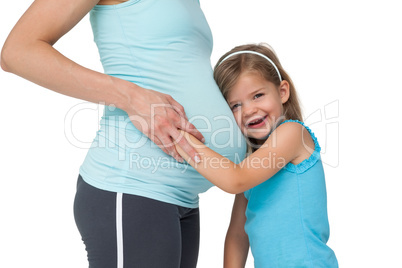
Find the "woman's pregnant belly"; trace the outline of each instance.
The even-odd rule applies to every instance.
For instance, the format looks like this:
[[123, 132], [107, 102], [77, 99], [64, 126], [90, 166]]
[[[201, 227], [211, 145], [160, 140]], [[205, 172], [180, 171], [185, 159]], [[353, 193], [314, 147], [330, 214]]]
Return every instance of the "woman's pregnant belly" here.
[[[198, 194], [204, 192], [213, 185], [186, 163], [180, 163], [165, 153], [147, 137], [135, 128], [127, 114], [122, 110], [111, 107], [105, 107], [104, 116], [101, 121], [99, 130], [85, 161], [80, 170], [82, 177], [89, 183], [99, 188], [107, 190], [135, 194], [187, 207], [198, 207]], [[203, 66], [199, 66], [190, 71], [195, 75], [183, 75], [179, 73], [160, 79], [143, 78], [141, 82], [135, 82], [140, 86], [162, 92], [170, 95], [183, 106], [189, 121], [204, 135], [206, 145], [217, 152], [235, 162], [241, 161], [244, 157], [246, 150], [246, 143], [234, 119], [231, 111], [212, 78], [212, 71], [197, 69]], [[150, 110], [151, 114], [161, 104], [151, 104]]]

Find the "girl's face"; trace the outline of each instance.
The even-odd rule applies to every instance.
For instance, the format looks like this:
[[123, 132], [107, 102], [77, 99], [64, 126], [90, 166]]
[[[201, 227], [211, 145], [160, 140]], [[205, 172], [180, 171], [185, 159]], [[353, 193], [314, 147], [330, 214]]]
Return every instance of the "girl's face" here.
[[234, 115], [235, 119], [243, 134], [248, 137], [261, 140], [266, 138], [279, 122], [279, 120], [283, 114], [283, 104], [289, 99], [289, 85], [287, 81], [282, 81], [279, 88], [271, 82], [266, 80], [262, 75], [257, 72], [243, 72], [240, 76], [238, 80], [230, 90], [227, 100]]

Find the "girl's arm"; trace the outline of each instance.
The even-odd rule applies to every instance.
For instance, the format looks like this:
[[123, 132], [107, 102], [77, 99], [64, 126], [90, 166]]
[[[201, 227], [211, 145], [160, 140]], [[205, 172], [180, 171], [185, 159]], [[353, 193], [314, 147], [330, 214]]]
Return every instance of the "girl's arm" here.
[[[245, 159], [240, 164], [236, 164], [199, 142], [193, 137], [187, 133], [184, 133], [184, 137], [192, 143], [201, 157], [201, 163], [196, 163], [190, 159], [188, 163], [196, 169], [201, 174], [215, 185], [227, 192], [237, 194], [245, 191], [269, 179], [288, 163], [300, 156], [303, 152], [307, 150], [304, 145], [303, 138], [307, 131], [301, 124], [294, 122], [289, 122], [279, 126], [259, 149]], [[186, 161], [190, 157], [177, 145], [179, 154], [180, 153]]]
[[248, 202], [243, 193], [236, 195], [233, 207], [231, 219], [229, 227], [227, 233], [225, 242], [224, 259], [224, 268], [244, 268], [246, 262], [249, 249], [249, 242], [248, 237], [244, 229], [246, 218], [245, 213]]
[[[133, 124], [166, 152], [171, 154], [181, 161], [181, 159], [172, 143], [180, 134], [177, 129], [183, 129], [195, 135], [198, 139], [202, 139], [202, 135], [185, 118], [185, 113], [183, 107], [168, 95], [142, 88], [130, 82], [85, 68], [72, 61], [53, 48], [54, 44], [73, 27], [97, 4], [99, 0], [36, 0], [19, 20], [9, 35], [3, 47], [1, 55], [1, 66], [3, 70], [13, 73], [44, 87], [62, 94], [96, 103], [103, 103], [107, 105], [113, 105], [126, 111], [132, 120]], [[196, 152], [184, 138], [180, 143], [190, 156], [194, 157]], [[154, 121], [151, 120], [151, 104], [165, 104], [154, 110]], [[151, 122], [156, 122], [155, 126], [151, 126]]]

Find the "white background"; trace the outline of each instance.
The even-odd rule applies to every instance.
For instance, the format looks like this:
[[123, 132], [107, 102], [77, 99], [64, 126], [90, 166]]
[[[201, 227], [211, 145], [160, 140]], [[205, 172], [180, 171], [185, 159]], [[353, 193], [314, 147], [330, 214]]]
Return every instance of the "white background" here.
[[[345, 268], [368, 267], [402, 267], [401, 251], [402, 227], [401, 210], [402, 204], [400, 162], [401, 147], [400, 115], [402, 44], [401, 32], [402, 18], [398, 1], [343, 0], [333, 1], [203, 0], [201, 4], [214, 35], [213, 65], [224, 52], [235, 46], [246, 43], [267, 42], [274, 47], [284, 67], [294, 80], [304, 106], [304, 113], [322, 145], [327, 179], [328, 205], [331, 234], [329, 245], [336, 253], [340, 266]], [[72, 207], [78, 170], [87, 150], [79, 147], [65, 136], [65, 118], [69, 110], [83, 101], [63, 96], [42, 88], [14, 75], [0, 71], [0, 116], [1, 179], [0, 198], [1, 214], [0, 243], [2, 249], [0, 267], [87, 267], [86, 254], [73, 219]], [[201, 196], [201, 245], [198, 268], [221, 267], [224, 238], [230, 217], [233, 196], [224, 193], [215, 187]], [[102, 71], [88, 20], [86, 16], [79, 24], [56, 44], [56, 48], [75, 61], [89, 68]], [[72, 129], [76, 139], [82, 142], [81, 147], [86, 147], [95, 135], [99, 111], [89, 109], [73, 118]], [[15, 0], [3, 3], [0, 12], [0, 44], [4, 43], [7, 34], [32, 1], [28, 0]], [[247, 267], [253, 267], [251, 256]]]

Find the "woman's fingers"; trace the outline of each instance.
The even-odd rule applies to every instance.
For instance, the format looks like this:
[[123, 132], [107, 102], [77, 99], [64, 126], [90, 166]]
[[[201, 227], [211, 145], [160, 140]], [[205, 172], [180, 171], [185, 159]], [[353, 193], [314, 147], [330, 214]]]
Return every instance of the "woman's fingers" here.
[[164, 142], [157, 137], [158, 136], [153, 136], [153, 137], [151, 140], [167, 154], [168, 154], [175, 158], [178, 162], [182, 162], [184, 161], [182, 157], [178, 154], [175, 148], [172, 149], [170, 144], [173, 144], [171, 139], [164, 140]]
[[204, 143], [205, 141], [205, 139], [201, 132], [199, 132], [193, 124], [188, 121], [182, 122], [182, 125], [180, 127], [180, 129], [184, 131], [189, 133], [199, 140]]
[[185, 113], [184, 107], [179, 103], [172, 97], [170, 95], [166, 95], [166, 98], [171, 106], [171, 108], [179, 114], [179, 115], [187, 120], [189, 120], [188, 119]]
[[181, 148], [195, 163], [199, 163], [200, 161], [200, 157], [196, 149], [195, 150], [196, 144], [191, 143], [191, 141], [187, 140], [184, 136], [183, 132], [179, 129], [176, 129], [175, 134], [175, 136], [172, 136], [172, 137], [177, 145], [178, 144]]
[[180, 162], [183, 162], [183, 158], [179, 154], [176, 149], [175, 144], [178, 143], [182, 148], [195, 162], [199, 161], [197, 157], [197, 152], [189, 142], [181, 135], [180, 130], [188, 132], [203, 142], [205, 137], [196, 129], [194, 125], [189, 122], [185, 114], [184, 108], [169, 95], [164, 94], [150, 90], [143, 93], [147, 95], [144, 99], [146, 102], [136, 106], [135, 114], [130, 116], [132, 123], [166, 153], [170, 155]]
[[172, 137], [171, 135], [175, 135], [174, 133], [174, 129], [172, 128], [168, 135], [160, 135], [157, 137], [156, 138], [160, 140], [162, 144], [160, 145], [162, 146], [164, 151], [168, 154], [175, 158], [176, 160], [180, 162], [184, 162], [183, 158], [180, 155], [177, 151], [175, 147], [175, 141]]
[[171, 110], [167, 110], [166, 113], [167, 117], [163, 117], [159, 115], [155, 117], [155, 124], [156, 125], [152, 126], [153, 132], [153, 136], [159, 140], [160, 140], [163, 150], [180, 162], [183, 162], [183, 160], [179, 153], [177, 152], [175, 144], [179, 144], [188, 155], [196, 162], [198, 162], [197, 157], [197, 151], [193, 147], [183, 136], [180, 131], [180, 126], [184, 124], [188, 121], [178, 115], [175, 111]]
[[[175, 144], [178, 144], [187, 154], [189, 156], [197, 163], [199, 162], [199, 157], [196, 150], [194, 149], [195, 144], [191, 144], [188, 140], [184, 138], [182, 130], [191, 134], [204, 143], [204, 138], [202, 134], [197, 130], [195, 126], [186, 119], [178, 114], [175, 109], [175, 111], [168, 111], [168, 114], [173, 121], [174, 128], [169, 128], [169, 132], [173, 142], [173, 147], [167, 150], [171, 150], [174, 155], [178, 154], [180, 156], [176, 150]], [[169, 114], [173, 112], [177, 115], [172, 114], [170, 116]]]

